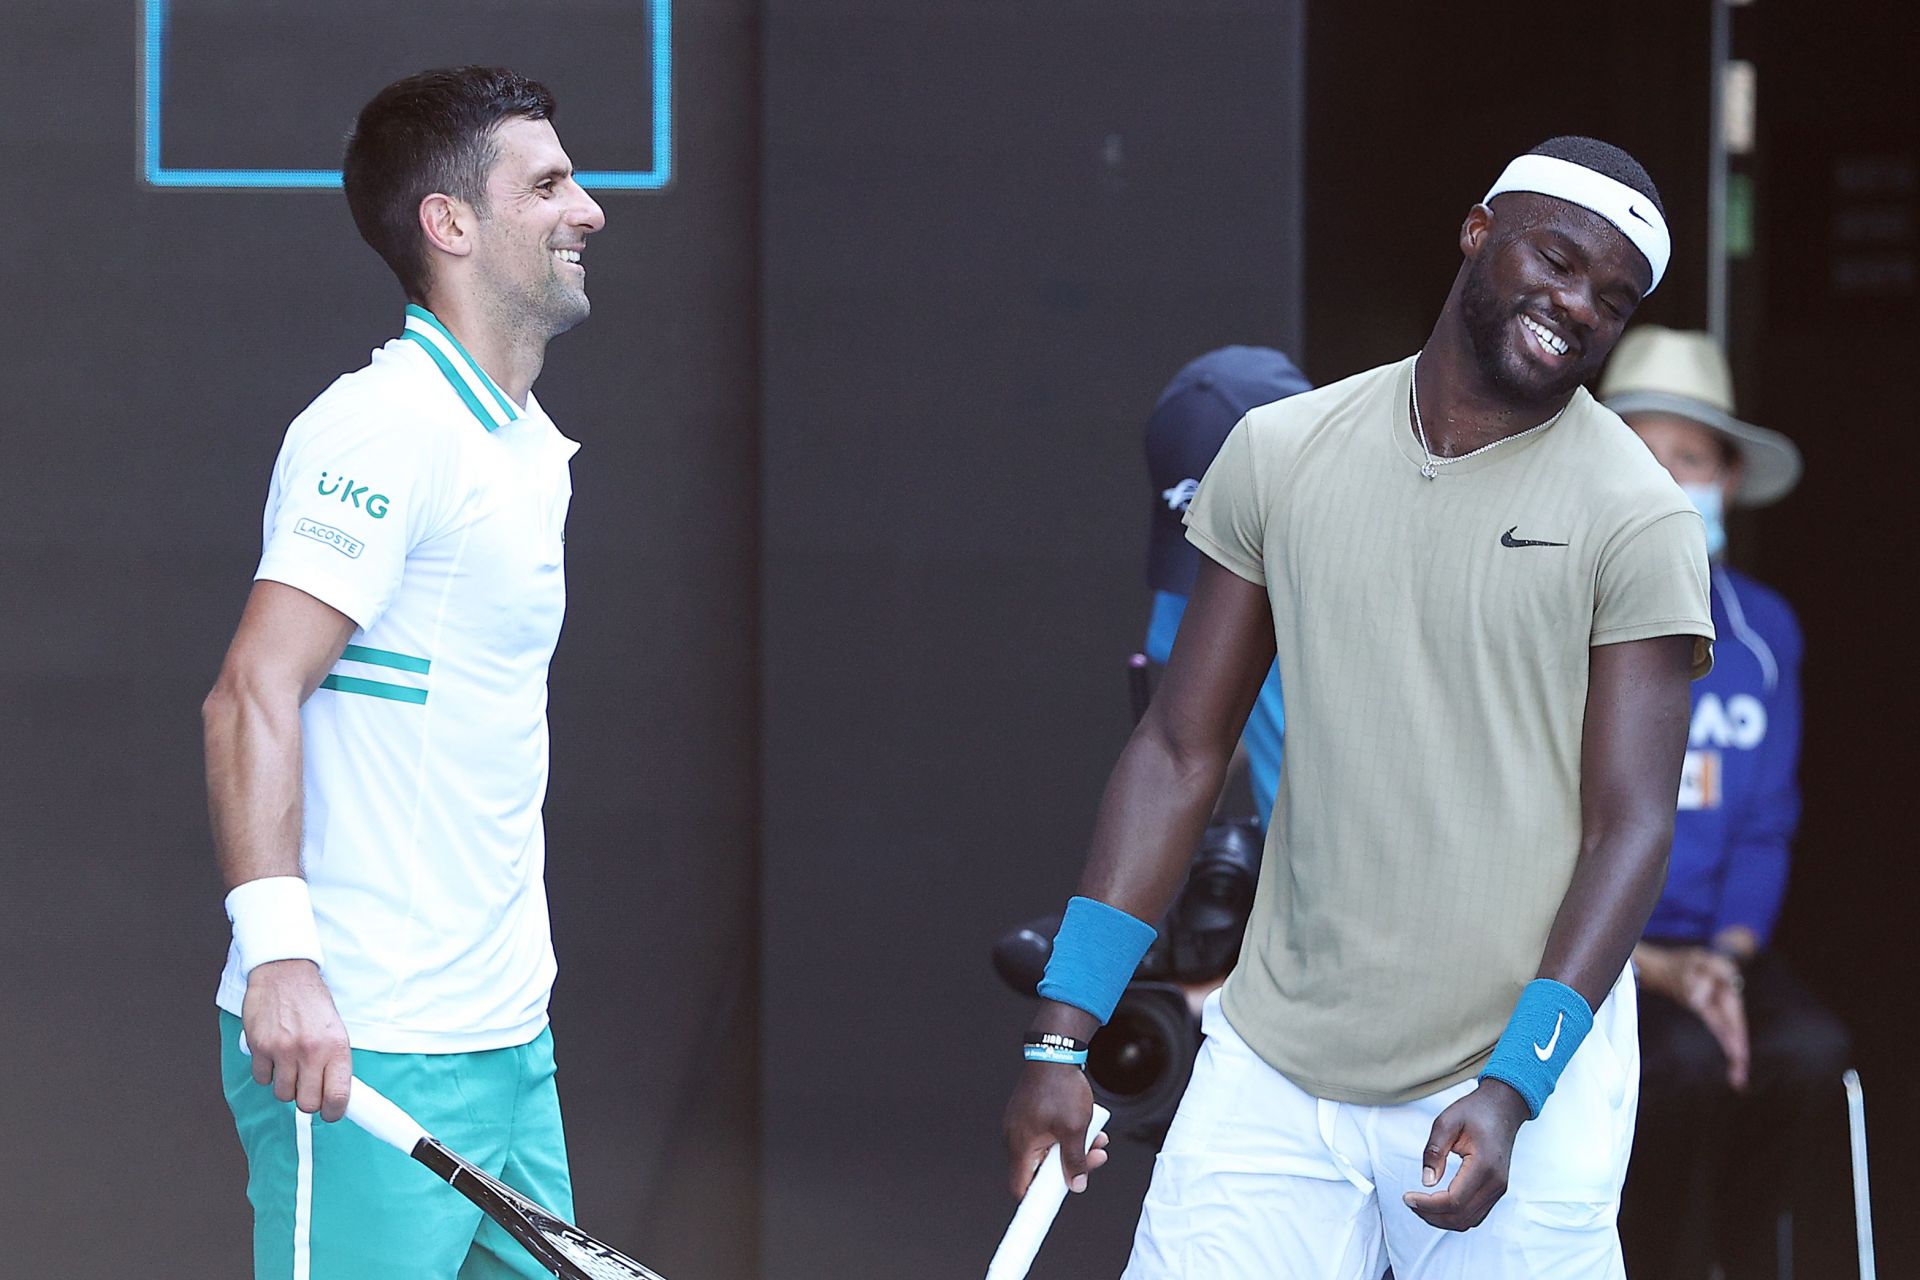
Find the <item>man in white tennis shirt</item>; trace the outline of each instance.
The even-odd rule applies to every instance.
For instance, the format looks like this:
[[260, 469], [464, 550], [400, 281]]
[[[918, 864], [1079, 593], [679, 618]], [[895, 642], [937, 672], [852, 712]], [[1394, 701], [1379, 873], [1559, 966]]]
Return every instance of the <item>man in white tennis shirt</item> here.
[[546, 1011], [555, 968], [543, 885], [547, 670], [564, 614], [563, 545], [574, 443], [562, 436], [531, 393], [549, 341], [589, 315], [582, 251], [604, 214], [577, 182], [551, 123], [556, 104], [546, 88], [503, 69], [471, 67], [422, 73], [385, 88], [361, 112], [343, 163], [347, 200], [361, 234], [395, 272], [408, 298], [403, 331], [320, 395], [289, 427], [271, 479], [257, 579], [204, 713], [210, 811], [234, 938], [218, 993], [225, 1088], [249, 1162], [257, 1277], [472, 1278], [545, 1274], [505, 1234], [407, 1159], [339, 1120], [354, 1074], [363, 1075], [452, 1145], [565, 1218], [573, 1213]]

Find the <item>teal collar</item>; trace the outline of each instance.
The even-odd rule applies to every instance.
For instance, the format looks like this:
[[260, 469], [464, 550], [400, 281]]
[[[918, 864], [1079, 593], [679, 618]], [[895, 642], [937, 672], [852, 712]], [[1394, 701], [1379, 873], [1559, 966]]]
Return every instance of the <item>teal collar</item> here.
[[424, 307], [410, 303], [406, 308], [405, 328], [402, 337], [414, 342], [427, 352], [452, 388], [477, 420], [489, 431], [518, 420], [521, 413], [439, 319]]

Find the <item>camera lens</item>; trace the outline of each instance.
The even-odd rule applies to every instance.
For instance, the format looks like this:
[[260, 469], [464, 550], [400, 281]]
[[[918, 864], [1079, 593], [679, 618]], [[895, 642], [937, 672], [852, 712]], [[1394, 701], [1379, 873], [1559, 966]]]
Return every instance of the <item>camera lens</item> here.
[[1110, 1020], [1092, 1039], [1086, 1070], [1096, 1098], [1113, 1113], [1108, 1128], [1117, 1137], [1133, 1137], [1157, 1141], [1166, 1132], [1190, 1077], [1199, 1038], [1198, 1023], [1181, 988], [1165, 983], [1136, 982], [1127, 989]]
[[1180, 900], [1181, 919], [1186, 926], [1196, 932], [1212, 932], [1242, 926], [1250, 912], [1254, 881], [1242, 866], [1218, 862], [1196, 866], [1190, 876]]
[[1123, 1005], [1090, 1046], [1088, 1070], [1109, 1091], [1119, 1097], [1135, 1098], [1149, 1092], [1167, 1073], [1172, 1061], [1172, 1050], [1156, 1010], [1136, 1003], [1131, 1009]]

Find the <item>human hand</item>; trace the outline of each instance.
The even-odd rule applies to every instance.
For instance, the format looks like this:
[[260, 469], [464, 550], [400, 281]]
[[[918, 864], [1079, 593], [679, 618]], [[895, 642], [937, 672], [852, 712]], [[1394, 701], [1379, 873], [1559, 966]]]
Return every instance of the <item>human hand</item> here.
[[1727, 1062], [1727, 1079], [1734, 1090], [1744, 1090], [1749, 1079], [1750, 1047], [1744, 1009], [1743, 978], [1736, 963], [1727, 956], [1696, 947], [1682, 950], [1678, 963], [1679, 1000], [1699, 1017], [1720, 1046]]
[[1022, 1198], [1050, 1147], [1057, 1143], [1061, 1149], [1062, 1171], [1072, 1192], [1085, 1191], [1089, 1172], [1107, 1161], [1107, 1134], [1097, 1134], [1090, 1149], [1086, 1144], [1086, 1133], [1092, 1120], [1093, 1102], [1090, 1083], [1077, 1067], [1054, 1063], [1027, 1062], [1005, 1114], [1004, 1127], [1010, 1166], [1010, 1189], [1016, 1199]]
[[1423, 1185], [1435, 1188], [1444, 1174], [1449, 1152], [1459, 1153], [1463, 1161], [1447, 1186], [1434, 1192], [1407, 1192], [1402, 1199], [1423, 1221], [1445, 1230], [1464, 1231], [1480, 1224], [1507, 1189], [1513, 1142], [1520, 1125], [1530, 1118], [1528, 1105], [1518, 1092], [1501, 1080], [1485, 1079], [1472, 1091], [1446, 1108], [1434, 1121], [1423, 1155]]
[[1720, 1047], [1726, 1060], [1729, 1084], [1737, 1090], [1744, 1089], [1749, 1079], [1750, 1045], [1744, 1012], [1743, 979], [1737, 962], [1724, 953], [1699, 947], [1673, 947], [1642, 943], [1635, 948], [1634, 957], [1639, 980], [1646, 988], [1690, 1009], [1701, 1020]]
[[1758, 934], [1748, 925], [1729, 925], [1720, 929], [1711, 940], [1710, 949], [1731, 958], [1738, 964], [1744, 964], [1754, 959], [1760, 950]]
[[249, 971], [242, 1015], [244, 1034], [256, 1083], [271, 1085], [276, 1098], [333, 1123], [345, 1114], [352, 1076], [352, 1058], [346, 1031], [317, 965], [306, 959], [289, 959], [262, 963]]

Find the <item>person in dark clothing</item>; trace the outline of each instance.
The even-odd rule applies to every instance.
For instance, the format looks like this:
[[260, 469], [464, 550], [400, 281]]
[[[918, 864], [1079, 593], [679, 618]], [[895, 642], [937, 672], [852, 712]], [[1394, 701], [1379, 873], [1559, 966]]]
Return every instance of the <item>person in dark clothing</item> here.
[[1718, 641], [1714, 671], [1693, 685], [1692, 714], [1667, 884], [1634, 957], [1640, 985], [1641, 1101], [1634, 1151], [1622, 1203], [1620, 1235], [1634, 1280], [1705, 1280], [1717, 1262], [1729, 1280], [1850, 1275], [1842, 1075], [1851, 1057], [1848, 1033], [1769, 946], [1785, 892], [1790, 848], [1801, 808], [1796, 776], [1800, 739], [1801, 632], [1792, 609], [1777, 592], [1724, 563], [1726, 506], [1762, 506], [1787, 494], [1800, 477], [1800, 453], [1784, 435], [1735, 419], [1726, 360], [1710, 335], [1643, 325], [1623, 337], [1601, 386], [1602, 399], [1638, 433], [1700, 509], [1707, 529], [1713, 618]]

